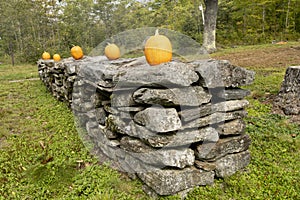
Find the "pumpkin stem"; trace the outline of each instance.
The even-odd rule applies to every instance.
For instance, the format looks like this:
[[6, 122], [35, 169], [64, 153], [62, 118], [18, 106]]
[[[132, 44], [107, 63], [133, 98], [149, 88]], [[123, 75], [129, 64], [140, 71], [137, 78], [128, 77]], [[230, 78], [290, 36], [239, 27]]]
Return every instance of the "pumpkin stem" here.
[[156, 29], [155, 34], [155, 36], [159, 35], [159, 31], [160, 30]]

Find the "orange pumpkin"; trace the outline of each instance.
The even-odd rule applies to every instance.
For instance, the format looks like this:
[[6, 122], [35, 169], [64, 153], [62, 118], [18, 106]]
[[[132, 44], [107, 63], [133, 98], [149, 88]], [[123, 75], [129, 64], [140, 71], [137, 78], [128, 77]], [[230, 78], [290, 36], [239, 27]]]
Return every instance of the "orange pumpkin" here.
[[148, 63], [151, 65], [157, 65], [163, 63], [168, 62], [172, 60], [172, 46], [170, 41], [166, 36], [160, 35], [159, 36], [158, 29], [157, 28], [155, 35], [150, 37], [146, 42], [145, 45], [144, 50], [144, 54]]
[[47, 60], [51, 58], [50, 53], [49, 53], [45, 51], [42, 55], [42, 59], [45, 60]]
[[73, 46], [71, 49], [71, 54], [74, 59], [77, 60], [81, 59], [83, 56], [84, 55], [81, 47], [79, 46]]
[[61, 59], [60, 55], [58, 54], [54, 54], [53, 56], [53, 60], [56, 61], [60, 61]]
[[120, 50], [118, 46], [117, 45], [108, 43], [108, 44], [105, 48], [104, 53], [106, 57], [110, 60], [114, 60], [120, 58]]

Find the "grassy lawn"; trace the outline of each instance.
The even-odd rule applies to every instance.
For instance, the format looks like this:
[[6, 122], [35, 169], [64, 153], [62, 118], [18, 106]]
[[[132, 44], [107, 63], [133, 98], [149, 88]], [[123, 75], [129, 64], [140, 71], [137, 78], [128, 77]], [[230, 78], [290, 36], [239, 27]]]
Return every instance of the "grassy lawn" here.
[[[150, 199], [147, 195], [143, 193], [141, 182], [132, 180], [104, 165], [99, 165], [97, 159], [90, 155], [80, 139], [75, 128], [72, 113], [64, 103], [59, 102], [51, 96], [42, 83], [38, 80], [37, 67], [30, 65], [18, 66], [0, 65], [0, 199], [133, 199]], [[216, 180], [214, 186], [199, 187], [189, 193], [187, 199], [287, 199], [300, 199], [300, 124], [290, 123], [288, 117], [272, 113], [272, 107], [270, 101], [266, 101], [269, 96], [277, 93], [285, 72], [285, 67], [276, 67], [268, 66], [261, 68], [257, 66], [246, 65], [245, 67], [256, 71], [256, 78], [255, 83], [245, 88], [252, 90], [252, 95], [248, 98], [250, 105], [247, 109], [250, 115], [246, 118], [247, 126], [247, 132], [252, 138], [251, 152], [252, 158], [250, 165], [243, 171], [223, 180]], [[233, 52], [252, 52], [253, 48], [249, 47], [242, 49], [238, 49]], [[224, 51], [215, 56], [224, 57], [232, 53]], [[177, 197], [163, 197], [160, 199], [180, 199]], [[289, 63], [293, 64], [294, 60]]]

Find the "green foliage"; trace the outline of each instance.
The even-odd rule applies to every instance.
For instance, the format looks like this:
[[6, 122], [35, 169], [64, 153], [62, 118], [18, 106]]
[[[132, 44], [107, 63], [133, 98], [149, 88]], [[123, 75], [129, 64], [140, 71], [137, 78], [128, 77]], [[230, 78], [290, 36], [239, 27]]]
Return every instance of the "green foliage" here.
[[[56, 0], [16, 0], [12, 1], [0, 0], [0, 62], [10, 62], [9, 57], [13, 57], [17, 63], [27, 62], [34, 63], [45, 50], [53, 54], [58, 53], [63, 57], [70, 57], [70, 48], [74, 45], [80, 45], [87, 54], [101, 42], [111, 36], [126, 30], [144, 27], [162, 27], [181, 32], [202, 43], [203, 22], [199, 8], [200, 4], [204, 5], [202, 0], [194, 0], [166, 1], [158, 0], [142, 3], [136, 0], [130, 0], [114, 2], [107, 0], [83, 0], [79, 1], [69, 0], [62, 1]], [[244, 1], [236, 0], [219, 0], [219, 7], [217, 25], [217, 43], [219, 47], [247, 44], [270, 43], [274, 40], [296, 40], [300, 37], [299, 19], [300, 7], [296, 0], [277, 0], [273, 1], [267, 0]]]
[[300, 12], [300, 8], [296, 0], [276, 0], [274, 1], [266, 0], [244, 1], [234, 0], [223, 0], [219, 2], [218, 22], [217, 25], [218, 40], [220, 44], [229, 46], [238, 45], [266, 43], [270, 43], [274, 40], [278, 41], [295, 40], [299, 37], [300, 32], [296, 30], [296, 22], [297, 20], [296, 15]]

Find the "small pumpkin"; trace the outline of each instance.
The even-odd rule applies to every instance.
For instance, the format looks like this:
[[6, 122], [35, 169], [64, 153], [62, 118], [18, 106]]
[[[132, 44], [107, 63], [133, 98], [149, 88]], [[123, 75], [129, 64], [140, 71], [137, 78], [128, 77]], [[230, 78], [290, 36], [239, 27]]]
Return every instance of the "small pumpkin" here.
[[144, 48], [144, 54], [148, 63], [151, 65], [157, 65], [163, 63], [168, 62], [172, 60], [172, 45], [170, 41], [166, 36], [162, 35], [159, 34], [158, 30], [157, 28], [155, 35], [150, 37], [146, 42]]
[[71, 54], [74, 59], [77, 60], [81, 59], [83, 56], [84, 55], [83, 52], [82, 48], [79, 46], [73, 46], [71, 49]]
[[53, 60], [58, 62], [59, 60], [60, 62], [61, 58], [59, 54], [54, 54], [53, 56]]
[[45, 51], [44, 53], [43, 51], [42, 58], [44, 60], [49, 60], [51, 58], [50, 53], [49, 53]]
[[108, 43], [108, 44], [105, 48], [104, 53], [106, 57], [110, 60], [114, 60], [120, 58], [120, 51], [119, 47], [115, 44], [112, 44]]

